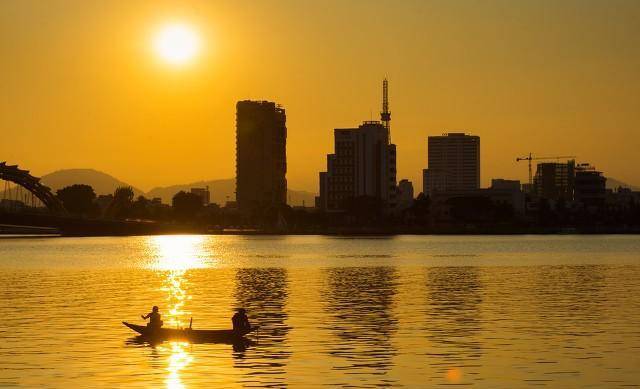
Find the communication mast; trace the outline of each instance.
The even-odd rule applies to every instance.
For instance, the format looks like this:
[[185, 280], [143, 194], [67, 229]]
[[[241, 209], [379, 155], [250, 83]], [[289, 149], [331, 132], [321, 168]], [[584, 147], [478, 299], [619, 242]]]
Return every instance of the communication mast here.
[[383, 81], [383, 98], [382, 105], [381, 120], [388, 133], [389, 140], [390, 142], [390, 128], [391, 112], [389, 111], [388, 90], [388, 80], [385, 78]]

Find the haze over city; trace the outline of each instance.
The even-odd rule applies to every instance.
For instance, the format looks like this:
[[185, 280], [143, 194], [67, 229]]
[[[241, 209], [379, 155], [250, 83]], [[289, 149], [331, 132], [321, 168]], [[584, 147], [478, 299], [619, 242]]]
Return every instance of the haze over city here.
[[[0, 155], [40, 175], [64, 168], [96, 168], [142, 188], [216, 178], [229, 178], [235, 175], [235, 102], [245, 99], [277, 101], [287, 110], [287, 177], [288, 187], [318, 192], [318, 172], [326, 169], [326, 154], [333, 152], [333, 128], [355, 127], [364, 120], [379, 119], [382, 77], [389, 77], [393, 142], [398, 146], [398, 177], [409, 178], [420, 188], [422, 170], [426, 167], [427, 136], [460, 131], [481, 136], [482, 186], [486, 186], [493, 176], [526, 180], [526, 165], [516, 163], [514, 158], [532, 152], [541, 155], [575, 155], [622, 181], [638, 184], [640, 175], [633, 162], [640, 144], [638, 107], [640, 55], [640, 3], [631, 1], [486, 2], [470, 7], [468, 2], [297, 2], [95, 2], [75, 1], [53, 2], [22, 1], [0, 3], [0, 86]], [[176, 37], [191, 42], [193, 51], [163, 56], [163, 47]], [[167, 27], [177, 26], [166, 41], [158, 42]]]

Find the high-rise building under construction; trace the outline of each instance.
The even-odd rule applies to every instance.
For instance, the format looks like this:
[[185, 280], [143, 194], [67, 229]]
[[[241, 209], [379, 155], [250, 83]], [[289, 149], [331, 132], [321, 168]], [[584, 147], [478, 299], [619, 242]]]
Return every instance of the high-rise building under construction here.
[[286, 205], [287, 186], [286, 175], [286, 139], [287, 135], [285, 110], [280, 106], [268, 101], [250, 101], [246, 100], [237, 102], [236, 131], [236, 198], [240, 211], [246, 211]]

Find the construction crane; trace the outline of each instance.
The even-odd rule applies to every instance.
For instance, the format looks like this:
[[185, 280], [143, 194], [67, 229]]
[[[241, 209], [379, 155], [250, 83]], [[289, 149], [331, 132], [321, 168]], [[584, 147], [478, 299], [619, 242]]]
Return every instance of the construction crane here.
[[516, 162], [524, 161], [528, 161], [529, 184], [530, 185], [534, 184], [533, 183], [532, 172], [532, 162], [530, 161], [537, 160], [547, 160], [554, 159], [558, 160], [566, 158], [576, 158], [576, 156], [563, 156], [541, 157], [533, 157], [531, 152], [529, 155], [524, 157], [520, 157], [516, 158]]

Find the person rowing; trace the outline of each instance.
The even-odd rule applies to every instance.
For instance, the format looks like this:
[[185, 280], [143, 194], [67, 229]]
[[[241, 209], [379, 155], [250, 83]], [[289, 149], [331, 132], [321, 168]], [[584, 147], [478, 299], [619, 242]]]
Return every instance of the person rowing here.
[[232, 317], [233, 331], [240, 334], [244, 334], [251, 331], [251, 325], [248, 318], [246, 314], [246, 310], [243, 308], [239, 308], [236, 313]]
[[150, 319], [149, 324], [148, 322], [147, 327], [157, 328], [161, 328], [163, 324], [163, 322], [161, 319], [161, 315], [160, 315], [158, 306], [153, 306], [152, 311], [146, 315], [141, 315], [142, 319], [147, 320], [145, 319]]

